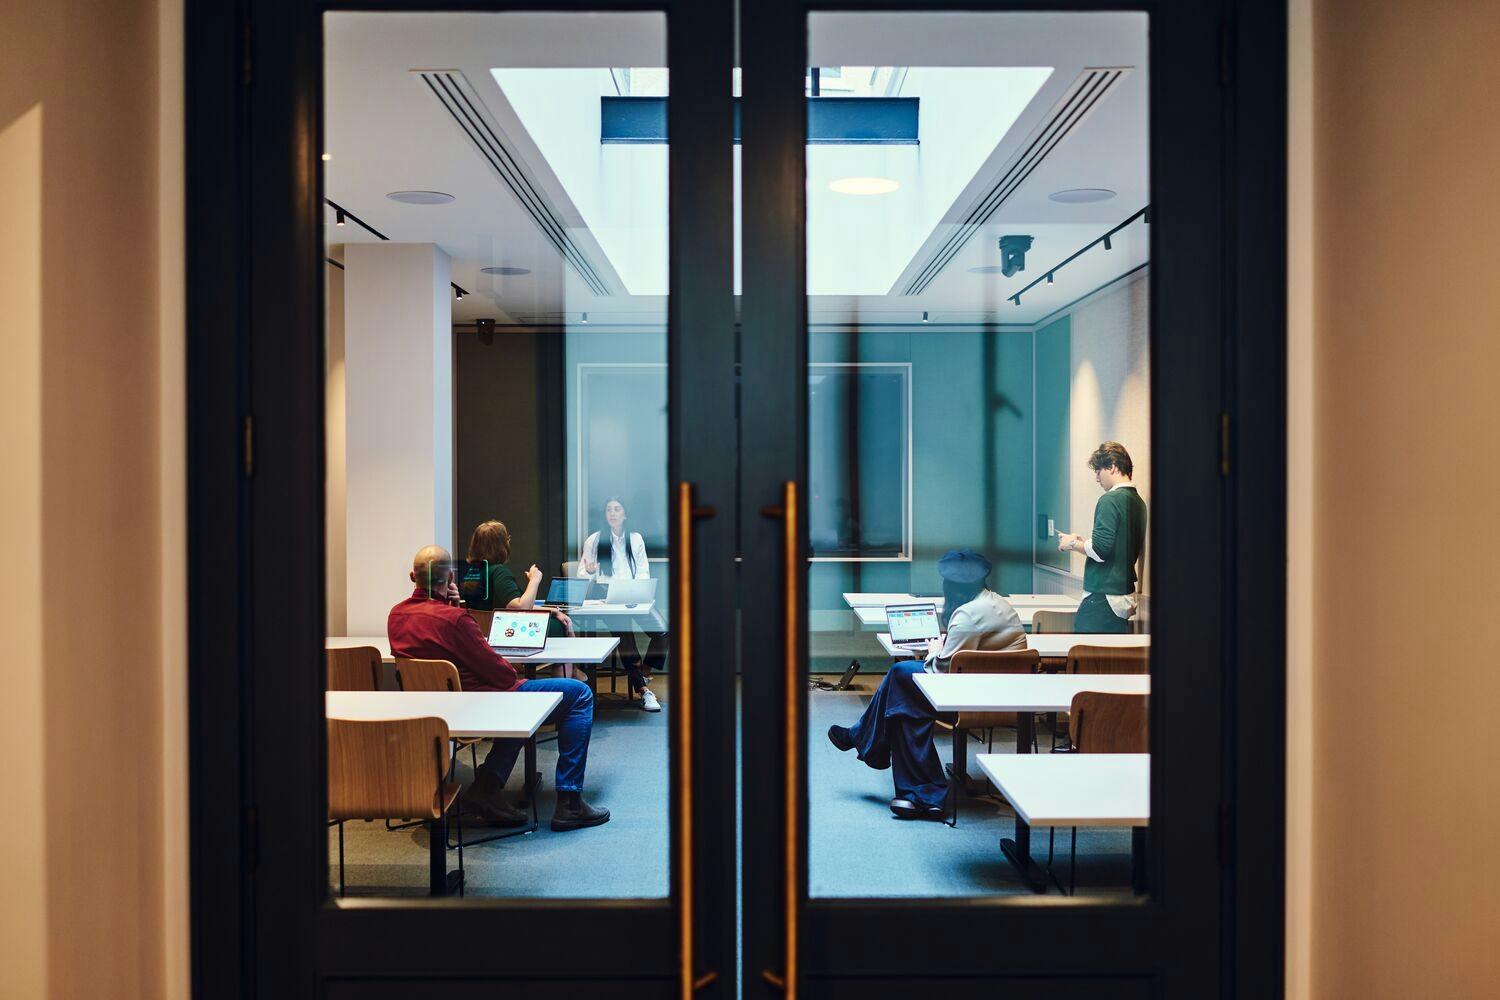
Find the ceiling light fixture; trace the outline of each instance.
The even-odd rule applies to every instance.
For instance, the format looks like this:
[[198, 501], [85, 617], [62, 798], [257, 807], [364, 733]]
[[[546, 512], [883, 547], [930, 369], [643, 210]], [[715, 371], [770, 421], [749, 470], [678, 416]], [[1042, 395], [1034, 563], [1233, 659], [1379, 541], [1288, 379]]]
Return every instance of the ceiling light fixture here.
[[385, 196], [390, 200], [405, 204], [418, 205], [434, 205], [450, 203], [455, 201], [455, 196], [443, 192], [420, 190], [392, 191]]
[[1052, 272], [1048, 272], [1046, 279], [1046, 284], [1051, 285], [1055, 283], [1054, 275]]
[[896, 191], [901, 186], [894, 179], [874, 177], [847, 177], [832, 181], [829, 185], [829, 189], [840, 194], [863, 196], [881, 195]]
[[929, 323], [929, 315], [928, 311], [923, 311], [922, 316], [922, 323]]
[[581, 314], [581, 324], [588, 324], [589, 322], [588, 314], [586, 311]]
[[517, 276], [531, 274], [531, 269], [518, 266], [492, 266], [481, 268], [482, 273], [500, 276]]
[[1086, 204], [1102, 202], [1115, 198], [1117, 193], [1113, 190], [1102, 188], [1076, 188], [1057, 191], [1048, 195], [1049, 199], [1055, 202], [1065, 204]]
[[346, 225], [346, 217], [345, 212], [341, 209], [336, 209], [336, 217], [335, 226], [342, 227]]
[[1103, 246], [1106, 251], [1112, 250], [1112, 245], [1111, 240], [1109, 235], [1105, 235], [1103, 239]]
[[455, 285], [455, 296], [457, 300], [461, 300], [465, 296], [465, 291], [461, 288]]

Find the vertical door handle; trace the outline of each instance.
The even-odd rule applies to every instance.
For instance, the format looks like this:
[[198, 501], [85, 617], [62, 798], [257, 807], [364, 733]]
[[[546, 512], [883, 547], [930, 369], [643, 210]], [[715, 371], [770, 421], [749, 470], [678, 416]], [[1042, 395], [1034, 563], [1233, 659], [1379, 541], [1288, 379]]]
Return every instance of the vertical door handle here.
[[674, 497], [679, 559], [677, 582], [673, 597], [672, 621], [674, 630], [672, 691], [674, 706], [669, 716], [677, 735], [675, 754], [678, 782], [674, 820], [677, 832], [677, 855], [675, 859], [679, 900], [679, 1000], [691, 1000], [696, 990], [718, 978], [715, 971], [696, 976], [694, 931], [695, 917], [694, 861], [695, 857], [693, 798], [694, 779], [693, 754], [694, 585], [694, 521], [714, 515], [713, 507], [694, 507], [693, 484], [680, 480]]
[[799, 991], [799, 931], [802, 855], [802, 816], [803, 742], [801, 717], [804, 693], [800, 654], [799, 614], [802, 587], [798, 489], [796, 481], [786, 481], [781, 506], [762, 508], [762, 515], [781, 519], [783, 523], [783, 590], [785, 603], [783, 639], [784, 687], [784, 823], [783, 838], [784, 869], [783, 878], [784, 912], [783, 968], [780, 974], [763, 969], [763, 979], [782, 990], [788, 1000], [795, 1000]]

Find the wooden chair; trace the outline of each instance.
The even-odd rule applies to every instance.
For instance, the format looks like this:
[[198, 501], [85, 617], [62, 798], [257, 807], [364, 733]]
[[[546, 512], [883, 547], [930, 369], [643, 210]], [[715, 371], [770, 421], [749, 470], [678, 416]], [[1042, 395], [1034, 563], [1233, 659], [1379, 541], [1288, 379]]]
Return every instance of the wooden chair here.
[[482, 633], [487, 639], [490, 634], [494, 611], [490, 610], [468, 609], [468, 613], [474, 620]]
[[326, 678], [326, 691], [374, 691], [379, 689], [381, 660], [381, 654], [374, 646], [355, 647], [325, 650]]
[[1033, 613], [1031, 628], [1033, 634], [1049, 633], [1054, 634], [1069, 633], [1074, 631], [1076, 612], [1051, 610], [1038, 610]]
[[[381, 721], [327, 720], [328, 798], [329, 819], [339, 827], [339, 895], [345, 893], [344, 823], [349, 820], [361, 820], [417, 818], [429, 826], [431, 837], [441, 836], [437, 826], [459, 798], [460, 784], [447, 781], [449, 766], [449, 729], [439, 717]], [[459, 892], [463, 894], [462, 826], [459, 830]]]
[[[1070, 704], [1070, 725], [1074, 752], [1086, 754], [1132, 754], [1149, 752], [1148, 709], [1149, 695], [1142, 695], [1083, 691], [1075, 695]], [[1077, 826], [1071, 830], [1069, 895], [1076, 891], [1076, 844]], [[1051, 865], [1053, 832], [1049, 832], [1048, 871]], [[1133, 833], [1133, 842], [1141, 836], [1139, 830]], [[1133, 855], [1139, 851], [1133, 846]]]
[[[951, 825], [956, 826], [962, 789], [967, 781], [967, 743], [969, 731], [1016, 724], [1016, 714], [1009, 712], [959, 712], [951, 722], [940, 719], [938, 724], [952, 728], [952, 743], [953, 763], [950, 783]], [[1027, 674], [1036, 672], [1040, 661], [1036, 651], [1028, 649], [1009, 651], [960, 650], [951, 658], [949, 670], [953, 673], [984, 674]]]
[[1127, 648], [1084, 645], [1075, 645], [1069, 649], [1066, 670], [1072, 674], [1149, 674], [1149, 649], [1142, 647]]

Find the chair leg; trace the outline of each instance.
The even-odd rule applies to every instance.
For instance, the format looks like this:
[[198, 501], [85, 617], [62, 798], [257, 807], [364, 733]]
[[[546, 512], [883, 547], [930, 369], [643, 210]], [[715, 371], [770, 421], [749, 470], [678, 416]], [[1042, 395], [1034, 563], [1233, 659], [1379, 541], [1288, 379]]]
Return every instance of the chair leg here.
[[1070, 871], [1069, 896], [1076, 895], [1076, 844], [1077, 828], [1075, 825], [1072, 829], [1072, 834], [1070, 844]]
[[462, 793], [461, 788], [455, 799], [453, 810], [457, 833], [457, 843], [459, 876], [459, 896], [464, 897], [466, 890], [466, 877], [464, 873], [464, 843], [462, 823]]
[[340, 820], [337, 824], [338, 828], [339, 860], [339, 893], [341, 899], [345, 896], [346, 883], [345, 872], [344, 827], [344, 822]]

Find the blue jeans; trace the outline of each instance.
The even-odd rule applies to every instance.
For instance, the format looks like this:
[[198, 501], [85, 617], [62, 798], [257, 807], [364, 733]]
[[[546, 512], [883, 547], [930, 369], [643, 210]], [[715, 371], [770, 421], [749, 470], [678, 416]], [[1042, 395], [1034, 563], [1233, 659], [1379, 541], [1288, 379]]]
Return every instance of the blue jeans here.
[[[556, 725], [558, 730], [557, 744], [559, 753], [555, 776], [555, 787], [560, 791], [581, 791], [584, 783], [587, 755], [592, 727], [594, 698], [587, 685], [577, 680], [564, 677], [523, 681], [518, 690], [525, 692], [560, 692], [563, 696], [558, 706], [545, 721]], [[506, 782], [525, 741], [518, 739], [496, 739], [479, 770], [491, 775], [502, 784]]]
[[932, 728], [937, 716], [912, 679], [924, 670], [922, 661], [898, 661], [893, 664], [860, 719], [850, 730], [858, 758], [873, 769], [892, 769], [895, 796], [925, 806], [941, 806], [947, 789], [947, 780], [932, 738]]

